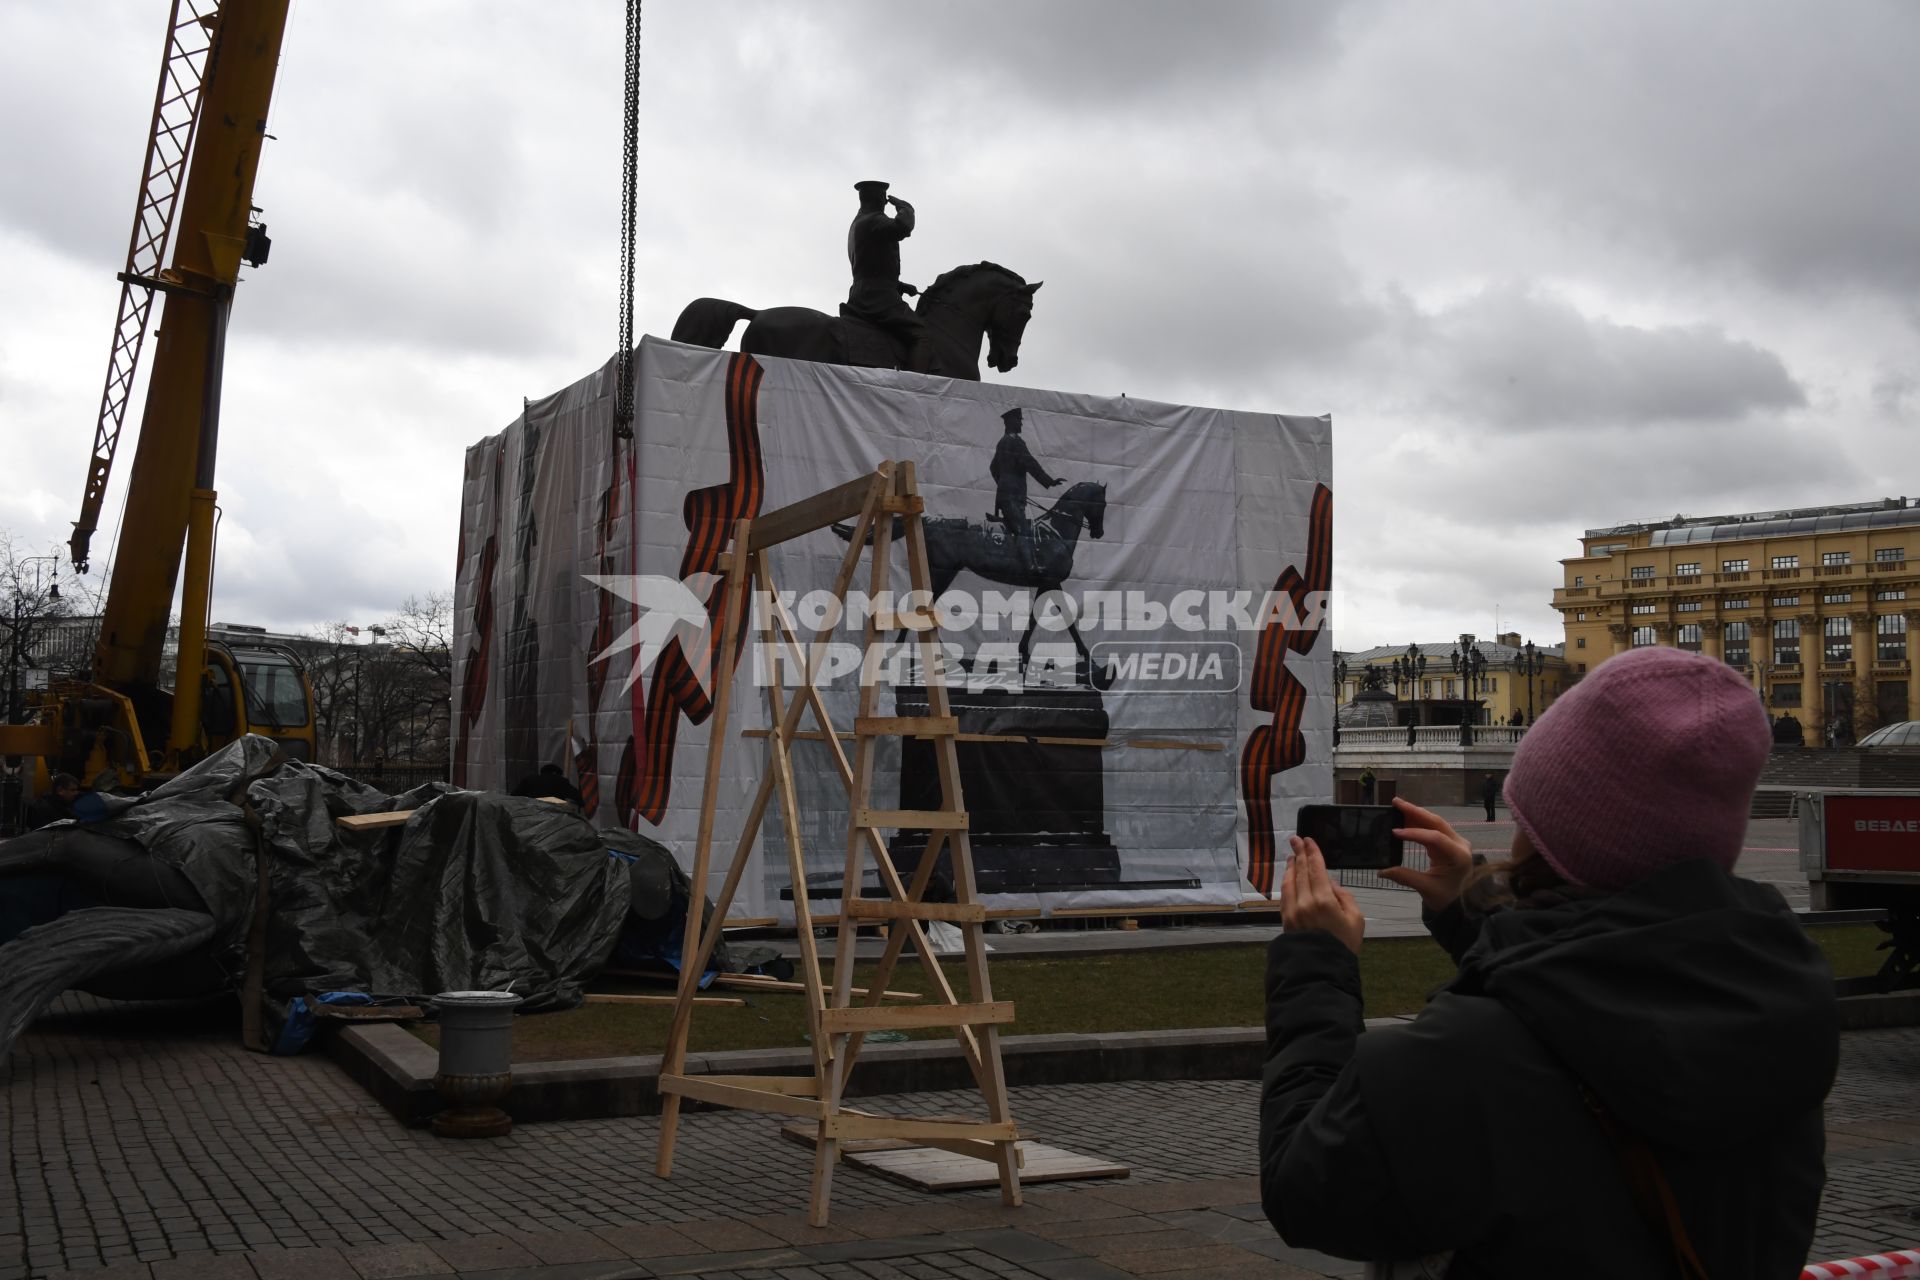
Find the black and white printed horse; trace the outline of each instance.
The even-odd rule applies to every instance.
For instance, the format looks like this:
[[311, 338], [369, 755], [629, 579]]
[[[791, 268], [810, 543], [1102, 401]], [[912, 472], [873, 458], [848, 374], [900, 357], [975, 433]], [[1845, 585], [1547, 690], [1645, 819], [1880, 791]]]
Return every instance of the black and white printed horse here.
[[[1016, 537], [997, 521], [978, 522], [958, 517], [924, 519], [932, 597], [939, 599], [963, 570], [992, 582], [1027, 589], [1032, 593], [1032, 609], [1019, 649], [1023, 672], [1027, 666], [1035, 631], [1046, 608], [1071, 608], [1063, 596], [1048, 600], [1072, 577], [1076, 549], [1082, 530], [1095, 539], [1103, 538], [1107, 498], [1105, 485], [1085, 480], [1069, 486], [1051, 508], [1032, 518], [1024, 555]], [[1077, 629], [1077, 618], [1069, 611], [1067, 630], [1078, 651], [1077, 679], [1091, 687], [1104, 690], [1112, 684], [1112, 672], [1094, 672], [1089, 648]], [[833, 529], [844, 540], [852, 537], [852, 526], [837, 523]]]

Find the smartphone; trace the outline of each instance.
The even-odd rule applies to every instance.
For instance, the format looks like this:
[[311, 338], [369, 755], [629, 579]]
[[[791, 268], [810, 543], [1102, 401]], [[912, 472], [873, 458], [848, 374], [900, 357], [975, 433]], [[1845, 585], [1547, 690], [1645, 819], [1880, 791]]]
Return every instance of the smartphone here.
[[1308, 804], [1300, 808], [1296, 821], [1297, 835], [1315, 840], [1329, 869], [1380, 869], [1402, 865], [1403, 842], [1392, 833], [1399, 824], [1398, 810], [1393, 806], [1361, 805]]

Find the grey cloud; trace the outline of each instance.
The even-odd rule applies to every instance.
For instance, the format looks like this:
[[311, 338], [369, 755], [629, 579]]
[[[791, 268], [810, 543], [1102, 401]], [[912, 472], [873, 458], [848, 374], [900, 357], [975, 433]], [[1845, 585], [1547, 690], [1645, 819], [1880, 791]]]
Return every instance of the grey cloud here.
[[1894, 0], [1866, 0], [1836, 8], [1773, 0], [1713, 5], [1601, 0], [1518, 6], [1489, 0], [1440, 6], [1402, 1], [1350, 40], [1341, 93], [1323, 121], [1342, 141], [1426, 170], [1472, 169], [1498, 177], [1524, 203], [1610, 238], [1659, 247], [1687, 262], [1734, 262], [1779, 287], [1817, 298], [1855, 287], [1909, 298], [1920, 283], [1920, 224], [1909, 215], [1920, 199], [1920, 90], [1920, 8]]
[[1457, 306], [1408, 321], [1414, 347], [1424, 350], [1439, 402], [1465, 418], [1518, 429], [1657, 423], [1710, 424], [1738, 420], [1760, 412], [1803, 407], [1808, 397], [1777, 354], [1704, 325], [1643, 328], [1586, 316], [1567, 302], [1517, 286], [1492, 288]]

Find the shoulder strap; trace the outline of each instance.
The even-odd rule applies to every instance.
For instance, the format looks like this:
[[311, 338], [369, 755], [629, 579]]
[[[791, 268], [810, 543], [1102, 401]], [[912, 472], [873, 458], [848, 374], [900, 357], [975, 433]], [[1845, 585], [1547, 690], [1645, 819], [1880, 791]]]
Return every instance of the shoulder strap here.
[[1643, 1138], [1621, 1125], [1585, 1084], [1580, 1085], [1581, 1096], [1612, 1146], [1639, 1211], [1656, 1233], [1665, 1235], [1670, 1245], [1679, 1275], [1686, 1280], [1710, 1280], [1691, 1243], [1670, 1184], [1652, 1148]]

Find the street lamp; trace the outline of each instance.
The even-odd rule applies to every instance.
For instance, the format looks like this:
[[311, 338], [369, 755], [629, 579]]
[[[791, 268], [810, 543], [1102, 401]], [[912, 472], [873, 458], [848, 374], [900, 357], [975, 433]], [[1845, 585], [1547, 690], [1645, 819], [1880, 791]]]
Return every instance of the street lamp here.
[[1395, 658], [1391, 664], [1397, 684], [1404, 681], [1410, 690], [1410, 697], [1416, 704], [1411, 718], [1408, 723], [1408, 745], [1412, 746], [1415, 741], [1415, 727], [1420, 719], [1418, 705], [1420, 690], [1420, 681], [1424, 676], [1428, 660], [1416, 643], [1410, 643], [1404, 654]]
[[1471, 745], [1473, 741], [1472, 732], [1473, 710], [1475, 703], [1474, 695], [1483, 681], [1483, 673], [1487, 663], [1485, 656], [1476, 648], [1474, 635], [1462, 634], [1458, 645], [1451, 655], [1451, 668], [1462, 677], [1462, 696], [1467, 705], [1462, 707], [1461, 740], [1463, 745]]
[[1538, 651], [1533, 641], [1529, 640], [1524, 645], [1518, 660], [1517, 671], [1526, 676], [1528, 683], [1528, 726], [1532, 725], [1535, 719], [1535, 678], [1544, 671], [1544, 655]]
[[1344, 695], [1349, 669], [1347, 661], [1342, 657], [1336, 657], [1333, 666], [1336, 682], [1333, 715], [1333, 746], [1337, 752], [1340, 738], [1340, 724], [1339, 717], [1341, 700]]

